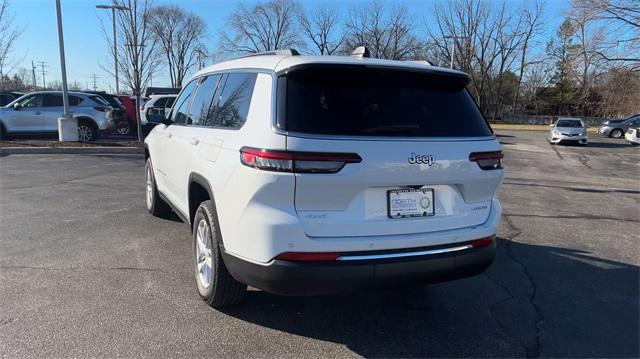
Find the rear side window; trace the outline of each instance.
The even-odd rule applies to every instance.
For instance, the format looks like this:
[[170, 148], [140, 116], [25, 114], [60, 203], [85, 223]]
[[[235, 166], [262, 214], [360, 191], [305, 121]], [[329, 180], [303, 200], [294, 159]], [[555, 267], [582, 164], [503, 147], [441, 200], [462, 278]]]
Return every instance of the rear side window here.
[[91, 96], [89, 98], [95, 102], [105, 106], [110, 106], [108, 102], [100, 96], [96, 95]]
[[82, 100], [80, 97], [71, 95], [69, 97], [68, 95], [69, 105], [70, 106], [78, 106]]
[[62, 95], [54, 94], [45, 94], [43, 98], [43, 107], [62, 107], [63, 105], [63, 100]]
[[169, 97], [164, 101], [166, 101], [164, 105], [165, 108], [170, 108], [172, 107], [175, 100], [175, 97]]
[[192, 125], [201, 126], [209, 126], [213, 121], [213, 117], [211, 111], [210, 112], [211, 105], [217, 85], [221, 76], [219, 75], [213, 75], [205, 78], [201, 81], [193, 100], [190, 111], [189, 112]]
[[491, 136], [492, 132], [473, 100], [464, 87], [468, 80], [464, 75], [377, 68], [353, 65], [314, 65], [292, 70], [278, 81], [278, 126], [286, 131], [325, 135], [423, 137], [468, 137]]
[[[172, 110], [171, 118], [174, 123], [179, 124], [183, 124], [190, 123], [189, 115], [188, 111], [192, 96], [191, 96], [198, 81], [199, 80], [194, 80], [189, 83], [183, 90], [175, 102], [175, 105]], [[154, 104], [153, 108], [154, 107], [161, 107]]]
[[212, 126], [233, 129], [237, 129], [243, 126], [246, 121], [250, 105], [257, 74], [255, 73], [231, 73], [226, 76], [220, 95], [212, 108], [212, 113], [213, 119]]

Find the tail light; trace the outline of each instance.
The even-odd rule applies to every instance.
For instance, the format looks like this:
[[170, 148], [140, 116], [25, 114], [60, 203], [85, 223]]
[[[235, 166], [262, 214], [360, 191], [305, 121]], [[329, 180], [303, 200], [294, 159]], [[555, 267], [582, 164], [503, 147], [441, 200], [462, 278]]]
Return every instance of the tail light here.
[[277, 256], [276, 259], [280, 260], [291, 261], [333, 261], [337, 259], [340, 255], [340, 253], [336, 252], [286, 252]]
[[240, 148], [240, 155], [241, 163], [246, 166], [263, 170], [280, 172], [303, 173], [337, 173], [348, 163], [358, 163], [362, 161], [361, 157], [356, 154], [348, 153], [330, 153], [300, 152], [269, 150], [246, 147]]
[[470, 243], [474, 248], [483, 247], [487, 246], [492, 244], [495, 239], [495, 235], [487, 237], [486, 237], [474, 240]]
[[110, 108], [106, 107], [94, 107], [95, 110], [102, 112], [106, 112], [110, 111]]
[[474, 152], [469, 155], [469, 160], [477, 163], [479, 167], [484, 170], [502, 169], [502, 160], [504, 156], [501, 151], [494, 151], [492, 152]]

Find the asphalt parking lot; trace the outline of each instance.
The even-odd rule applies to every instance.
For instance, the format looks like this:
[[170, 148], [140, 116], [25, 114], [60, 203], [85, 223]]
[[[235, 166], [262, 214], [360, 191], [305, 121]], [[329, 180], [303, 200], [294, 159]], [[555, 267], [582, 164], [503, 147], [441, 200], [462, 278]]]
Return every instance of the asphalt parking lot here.
[[496, 261], [483, 276], [420, 288], [332, 297], [277, 297], [257, 291], [250, 292], [244, 305], [222, 311], [212, 309], [199, 300], [191, 270], [189, 228], [175, 219], [163, 220], [148, 215], [144, 207], [143, 158], [137, 155], [10, 155], [0, 158], [0, 356], [5, 357], [178, 357], [188, 356], [239, 357], [464, 357], [636, 357], [640, 356], [639, 330], [640, 200], [640, 147], [632, 148], [623, 141], [592, 136], [590, 147], [550, 146], [545, 141], [546, 132], [502, 131], [498, 134], [504, 146], [506, 175], [500, 194], [504, 212]]

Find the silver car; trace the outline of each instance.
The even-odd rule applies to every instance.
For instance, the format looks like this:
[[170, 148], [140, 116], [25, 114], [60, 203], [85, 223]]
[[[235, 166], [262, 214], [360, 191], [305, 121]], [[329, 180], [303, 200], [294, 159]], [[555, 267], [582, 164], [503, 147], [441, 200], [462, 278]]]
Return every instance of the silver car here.
[[[57, 119], [63, 115], [63, 99], [61, 91], [44, 91], [30, 93], [22, 96], [5, 106], [0, 108], [0, 127], [2, 138], [13, 134], [54, 133], [58, 131]], [[80, 141], [92, 141], [98, 138], [101, 132], [110, 130], [115, 125], [111, 115], [112, 107], [99, 95], [77, 92], [69, 92], [69, 102], [71, 115], [78, 120], [78, 133]]]
[[553, 124], [551, 126], [550, 134], [548, 139], [551, 144], [570, 143], [585, 145], [588, 143], [587, 128], [583, 120], [579, 118], [560, 118]]
[[636, 114], [631, 116], [624, 119], [619, 119], [606, 121], [598, 130], [598, 134], [606, 136], [613, 138], [622, 138], [627, 130], [630, 128], [640, 127], [640, 114]]

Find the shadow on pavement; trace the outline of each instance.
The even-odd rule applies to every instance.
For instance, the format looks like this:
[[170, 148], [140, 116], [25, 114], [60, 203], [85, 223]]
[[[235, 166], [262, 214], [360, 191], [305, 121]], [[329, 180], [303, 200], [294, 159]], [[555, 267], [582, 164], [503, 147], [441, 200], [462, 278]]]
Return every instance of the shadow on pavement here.
[[621, 142], [598, 142], [590, 141], [588, 145], [588, 147], [593, 148], [629, 148], [633, 147], [631, 146], [622, 140], [619, 141]]
[[250, 291], [244, 304], [223, 310], [226, 314], [251, 323], [300, 336], [343, 344], [357, 354], [368, 357], [452, 357], [471, 356], [492, 357], [535, 356], [614, 357], [639, 357], [638, 302], [639, 284], [638, 267], [594, 257], [585, 252], [569, 249], [531, 245], [499, 239], [497, 258], [486, 274], [462, 280], [423, 287], [331, 297], [280, 297], [257, 291]]

